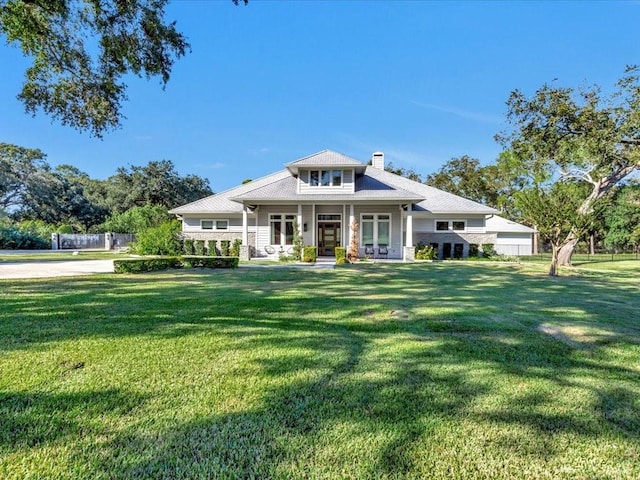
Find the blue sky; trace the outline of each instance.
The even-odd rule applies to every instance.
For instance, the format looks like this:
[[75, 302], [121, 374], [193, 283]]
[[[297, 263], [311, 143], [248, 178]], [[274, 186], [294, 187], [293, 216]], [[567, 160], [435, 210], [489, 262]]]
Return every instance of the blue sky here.
[[181, 174], [193, 173], [209, 178], [214, 191], [222, 191], [248, 178], [257, 178], [282, 168], [282, 164], [324, 149], [332, 149], [366, 162], [373, 151], [384, 151], [388, 162], [426, 174], [436, 171], [449, 159], [466, 154], [479, 159], [485, 164], [493, 162], [502, 148], [492, 138], [505, 128], [505, 102], [513, 88], [532, 93], [543, 84], [554, 80], [565, 86], [600, 84], [605, 90], [613, 87], [627, 64], [640, 63], [638, 33], [640, 2], [427, 2], [251, 1], [249, 5], [234, 7], [231, 1], [173, 0], [166, 14], [190, 40], [193, 52], [178, 61], [165, 91], [156, 79], [127, 78], [129, 100], [124, 107], [126, 118], [122, 128], [97, 139], [54, 123], [42, 114], [30, 118], [16, 98], [28, 62], [15, 47], [0, 46], [0, 141], [44, 150], [51, 165], [69, 163], [97, 178], [107, 178], [120, 166], [143, 165], [152, 160], [171, 159]]

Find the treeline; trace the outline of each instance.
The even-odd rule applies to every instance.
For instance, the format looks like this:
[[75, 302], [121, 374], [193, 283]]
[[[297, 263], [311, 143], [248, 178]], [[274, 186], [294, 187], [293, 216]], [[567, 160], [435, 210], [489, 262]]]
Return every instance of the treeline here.
[[152, 161], [144, 166], [119, 167], [113, 175], [104, 180], [94, 179], [74, 166], [66, 165], [51, 167], [42, 151], [4, 143], [0, 143], [0, 248], [44, 248], [41, 241], [47, 242], [51, 232], [56, 231], [67, 233], [87, 233], [107, 231], [122, 233], [137, 233], [151, 226], [156, 226], [175, 218], [167, 213], [169, 209], [212, 194], [208, 179], [195, 175], [182, 176], [177, 173], [172, 162], [168, 160]]

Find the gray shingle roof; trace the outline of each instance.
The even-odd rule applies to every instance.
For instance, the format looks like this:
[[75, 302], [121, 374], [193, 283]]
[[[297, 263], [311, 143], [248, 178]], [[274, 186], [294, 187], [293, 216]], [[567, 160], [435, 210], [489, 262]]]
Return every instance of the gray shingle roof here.
[[[275, 201], [279, 200], [292, 202], [309, 201], [379, 201], [387, 199], [394, 202], [403, 201], [415, 203], [414, 211], [434, 213], [483, 214], [495, 214], [499, 211], [481, 204], [370, 166], [366, 166], [361, 162], [340, 153], [326, 150], [287, 164], [287, 169], [272, 174], [250, 182], [171, 210], [172, 214], [227, 213], [242, 213], [242, 202]], [[297, 179], [291, 174], [299, 166], [347, 166], [352, 165], [365, 174], [356, 175], [355, 193], [351, 194], [332, 193], [328, 194], [297, 194]]]
[[319, 167], [326, 166], [363, 166], [364, 164], [357, 160], [337, 152], [329, 150], [324, 150], [322, 151], [302, 158], [286, 164], [287, 167], [308, 166], [315, 166]]
[[421, 201], [423, 197], [413, 192], [386, 184], [374, 178], [365, 175], [356, 177], [355, 193], [319, 193], [313, 194], [305, 193], [300, 195], [297, 191], [297, 179], [292, 176], [278, 180], [272, 183], [241, 194], [230, 197], [241, 201], [261, 202], [268, 201], [281, 200], [298, 202], [303, 201], [364, 201], [371, 200], [408, 201]]
[[230, 197], [238, 195], [265, 185], [268, 185], [284, 178], [291, 178], [291, 173], [286, 170], [282, 170], [277, 172], [230, 189], [204, 198], [188, 204], [170, 210], [169, 213], [176, 214], [209, 213], [242, 213], [242, 204], [231, 200]]
[[418, 212], [422, 211], [432, 213], [457, 213], [494, 214], [499, 212], [495, 209], [481, 204], [418, 182], [400, 176], [389, 172], [374, 168], [369, 166], [366, 170], [365, 174], [387, 184], [410, 191], [424, 199], [414, 206], [414, 211]]

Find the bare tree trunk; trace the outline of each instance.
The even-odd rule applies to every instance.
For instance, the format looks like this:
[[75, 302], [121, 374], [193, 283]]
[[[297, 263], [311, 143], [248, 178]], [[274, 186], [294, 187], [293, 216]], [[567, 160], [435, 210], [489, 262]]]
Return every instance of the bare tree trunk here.
[[560, 250], [558, 245], [552, 243], [552, 258], [550, 267], [549, 272], [549, 276], [558, 276], [558, 255]]
[[595, 255], [595, 234], [593, 231], [590, 235], [590, 255]]
[[574, 233], [571, 233], [565, 240], [562, 245], [559, 249], [557, 261], [562, 266], [571, 266], [571, 261], [574, 251], [579, 239]]

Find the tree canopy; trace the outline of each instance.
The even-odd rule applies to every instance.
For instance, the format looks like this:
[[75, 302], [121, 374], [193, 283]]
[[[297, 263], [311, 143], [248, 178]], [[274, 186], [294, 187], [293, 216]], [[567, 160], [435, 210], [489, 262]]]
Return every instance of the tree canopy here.
[[143, 208], [133, 216], [156, 219], [162, 217], [161, 209], [166, 217], [166, 211], [170, 208], [199, 199], [212, 193], [208, 180], [193, 174], [180, 175], [170, 160], [152, 161], [143, 166], [120, 167], [116, 173], [105, 180], [92, 179], [85, 173], [70, 165], [61, 165], [52, 169], [46, 160], [46, 156], [41, 150], [0, 143], [0, 211], [17, 221], [39, 220], [51, 225], [68, 224], [83, 232], [101, 224], [108, 216], [112, 217], [135, 207]]
[[[616, 185], [640, 166], [640, 87], [637, 67], [628, 67], [611, 95], [603, 95], [600, 87], [594, 86], [576, 89], [545, 84], [531, 97], [518, 90], [512, 92], [508, 102], [508, 118], [512, 129], [496, 137], [512, 154], [519, 164], [516, 169], [521, 172], [526, 170], [536, 185], [561, 180], [580, 179], [591, 186], [578, 207], [580, 215], [590, 215], [596, 202], [604, 196]], [[575, 231], [568, 234], [563, 243], [559, 258], [560, 264], [569, 264], [579, 237]]]
[[[34, 60], [25, 73], [25, 81], [18, 97], [24, 104], [27, 112], [33, 115], [40, 109], [61, 123], [100, 137], [106, 132], [119, 126], [124, 118], [120, 107], [127, 98], [124, 77], [128, 74], [149, 78], [158, 77], [163, 88], [169, 81], [174, 61], [189, 52], [190, 46], [184, 35], [176, 29], [176, 22], [165, 21], [165, 9], [167, 0], [0, 0], [0, 34], [4, 35], [8, 43], [19, 46], [24, 55]], [[237, 5], [240, 0], [231, 0]]]

